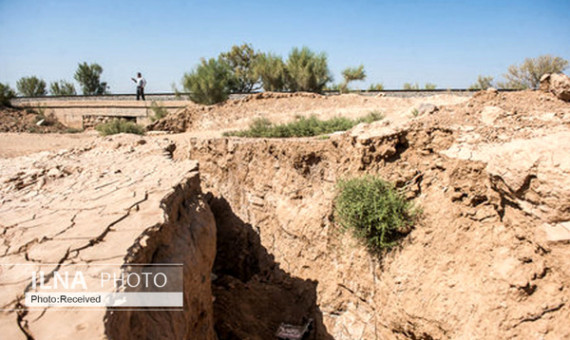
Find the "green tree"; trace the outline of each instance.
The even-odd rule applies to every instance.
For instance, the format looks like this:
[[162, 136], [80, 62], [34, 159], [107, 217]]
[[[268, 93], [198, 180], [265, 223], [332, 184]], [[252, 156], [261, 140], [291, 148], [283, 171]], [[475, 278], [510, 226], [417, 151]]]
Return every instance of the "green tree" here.
[[221, 59], [210, 58], [209, 60], [202, 59], [200, 64], [192, 71], [184, 75], [182, 82], [183, 87], [185, 91], [190, 92], [190, 99], [197, 103], [209, 105], [225, 101], [228, 97], [231, 91], [232, 86], [235, 82], [235, 78], [229, 65]]
[[46, 89], [46, 85], [45, 81], [35, 76], [29, 77], [23, 77], [18, 80], [16, 85], [19, 93], [24, 96], [31, 97], [45, 96], [47, 94]]
[[50, 85], [50, 91], [52, 95], [57, 96], [67, 96], [76, 95], [76, 91], [74, 85], [71, 83], [64, 80], [60, 80], [59, 82], [52, 82]]
[[568, 61], [560, 57], [556, 57], [549, 55], [543, 55], [536, 58], [526, 58], [521, 65], [510, 65], [507, 72], [504, 76], [506, 82], [499, 83], [499, 87], [503, 88], [518, 89], [537, 89], [540, 84], [540, 79], [544, 74], [553, 73], [560, 73], [566, 69], [568, 65]]
[[261, 80], [262, 86], [265, 91], [284, 91], [286, 88], [287, 74], [285, 64], [280, 56], [274, 55], [270, 53], [262, 53], [258, 55], [255, 67], [255, 71], [257, 75]]
[[437, 86], [436, 84], [430, 83], [429, 82], [425, 84], [424, 87], [425, 90], [435, 90]]
[[223, 53], [220, 54], [219, 58], [229, 66], [234, 74], [234, 80], [230, 87], [231, 87], [231, 91], [236, 92], [248, 93], [256, 90], [256, 86], [259, 81], [259, 76], [256, 71], [255, 67], [259, 54], [254, 51], [253, 47], [249, 44], [244, 44], [240, 46], [234, 45], [229, 52]]
[[294, 92], [301, 91], [315, 92], [320, 93], [328, 82], [333, 80], [328, 67], [326, 54], [322, 53], [316, 54], [306, 47], [302, 48], [293, 48], [288, 57], [286, 68], [288, 76], [288, 89]]
[[469, 87], [470, 90], [485, 90], [491, 87], [492, 87], [493, 76], [487, 76], [479, 75], [476, 82]]
[[85, 62], [79, 64], [74, 76], [74, 79], [80, 84], [82, 91], [83, 95], [102, 95], [107, 93], [108, 88], [107, 83], [100, 80], [100, 77], [104, 69], [99, 65], [95, 63], [89, 65]]
[[11, 89], [9, 85], [0, 83], [0, 106], [10, 106], [10, 100], [15, 97], [15, 93], [13, 89]]
[[403, 84], [403, 89], [406, 90], [419, 90], [419, 87], [418, 83], [414, 83], [414, 84], [406, 82], [406, 83]]
[[381, 83], [371, 83], [368, 89], [370, 91], [380, 91], [384, 90], [384, 85]]
[[359, 65], [361, 66], [351, 68], [350, 66], [342, 71], [342, 75], [344, 80], [340, 87], [341, 92], [348, 92], [348, 84], [352, 81], [360, 80], [364, 80], [366, 78], [366, 74], [364, 70], [364, 65]]

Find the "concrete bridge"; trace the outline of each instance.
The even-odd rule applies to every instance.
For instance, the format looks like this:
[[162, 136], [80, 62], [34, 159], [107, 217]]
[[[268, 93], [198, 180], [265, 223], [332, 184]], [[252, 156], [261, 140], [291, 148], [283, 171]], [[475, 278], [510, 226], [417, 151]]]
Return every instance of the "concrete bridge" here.
[[[181, 97], [174, 94], [146, 94], [146, 101], [136, 101], [134, 95], [118, 94], [116, 95], [56, 97], [49, 96], [41, 97], [21, 97], [12, 99], [12, 106], [20, 108], [30, 108], [43, 113], [46, 117], [52, 114], [62, 123], [71, 128], [85, 129], [114, 118], [121, 118], [133, 121], [139, 124], [146, 125], [150, 123], [151, 119], [155, 114], [151, 107], [153, 103], [164, 108], [170, 113], [176, 112], [192, 103], [184, 93]], [[368, 91], [356, 92], [361, 95], [370, 96], [381, 94], [388, 97], [426, 97], [444, 93], [462, 96], [471, 96], [475, 92], [463, 89], [456, 89], [452, 90], [398, 90]], [[232, 94], [229, 99], [238, 99], [243, 97], [247, 94]], [[338, 92], [326, 92], [325, 95], [338, 95]]]
[[78, 97], [48, 97], [26, 98], [16, 98], [11, 101], [13, 106], [19, 108], [29, 108], [42, 113], [46, 116], [53, 115], [63, 124], [72, 128], [85, 129], [114, 118], [121, 118], [135, 122], [139, 124], [146, 125], [150, 123], [151, 119], [155, 114], [151, 107], [153, 102], [157, 105], [164, 108], [170, 113], [174, 112], [189, 105], [192, 101], [173, 98], [169, 100], [152, 98], [152, 96], [148, 96], [146, 101], [138, 101], [134, 100], [132, 95], [127, 98], [122, 98], [118, 96]]

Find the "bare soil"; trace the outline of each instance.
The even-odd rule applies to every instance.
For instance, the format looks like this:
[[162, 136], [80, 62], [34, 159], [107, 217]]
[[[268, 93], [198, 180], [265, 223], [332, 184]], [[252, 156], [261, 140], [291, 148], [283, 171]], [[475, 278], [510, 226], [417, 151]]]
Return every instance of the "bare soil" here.
[[307, 116], [314, 115], [322, 119], [327, 119], [338, 116], [342, 116], [353, 119], [364, 116], [373, 111], [380, 112], [394, 121], [408, 120], [413, 109], [422, 103], [428, 102], [435, 105], [449, 105], [463, 103], [470, 98], [447, 94], [438, 95], [425, 98], [406, 98], [362, 96], [355, 94], [348, 94], [336, 96], [327, 96], [311, 93], [276, 93], [269, 92], [251, 95], [241, 100], [230, 100], [220, 104], [209, 106], [191, 105], [150, 125], [147, 129], [177, 132], [189, 132], [197, 136], [219, 137], [223, 131], [245, 129], [256, 118], [266, 118], [275, 123], [282, 123], [294, 120], [298, 116]]
[[[299, 325], [309, 318], [314, 319], [313, 339], [570, 339], [570, 142], [570, 105], [547, 93], [535, 91], [508, 92], [482, 91], [469, 98], [443, 95], [425, 98], [374, 98], [349, 95], [326, 97], [310, 94], [262, 94], [214, 106], [193, 105], [156, 123], [152, 128], [187, 132], [144, 136], [124, 136], [0, 134], [0, 194], [0, 258], [3, 263], [36, 262], [86, 263], [103, 260], [108, 254], [127, 262], [135, 243], [149, 259], [156, 255], [194, 252], [187, 265], [200, 271], [187, 279], [185, 296], [201, 308], [186, 307], [184, 317], [159, 314], [116, 315], [115, 323], [103, 324], [96, 314], [72, 314], [66, 319], [57, 311], [0, 314], [0, 324], [12, 338], [46, 338], [81, 330], [83, 338], [98, 336], [106, 326], [108, 334], [144, 336], [154, 321], [179, 334], [201, 330], [203, 339], [270, 339], [281, 322]], [[393, 251], [374, 255], [349, 234], [343, 234], [335, 223], [332, 204], [338, 178], [374, 174], [391, 182], [424, 211], [411, 232]], [[223, 131], [245, 128], [255, 117], [265, 117], [275, 122], [287, 122], [299, 115], [360, 117], [374, 110], [382, 111], [386, 119], [322, 138], [262, 139], [218, 138]], [[143, 242], [137, 236], [150, 216], [160, 221], [166, 216], [174, 219], [175, 232], [186, 235], [183, 242], [177, 244], [167, 228], [159, 228]], [[99, 240], [75, 253], [66, 250], [93, 240], [91, 236], [59, 240], [59, 232], [82, 235], [94, 229], [110, 230]], [[5, 284], [0, 297], [7, 306], [21, 299], [22, 285]], [[434, 112], [411, 114], [424, 103], [438, 106]], [[177, 182], [175, 201], [161, 199]], [[151, 195], [147, 202], [136, 205], [145, 191]], [[181, 179], [191, 170], [193, 186]], [[108, 227], [119, 216], [124, 216], [116, 229]], [[159, 239], [161, 251], [148, 246]], [[183, 234], [190, 220], [193, 233]], [[207, 253], [198, 247], [210, 243]], [[216, 236], [201, 231], [215, 229]]]
[[[67, 130], [67, 128], [53, 117], [42, 117], [36, 112], [24, 109], [20, 109], [4, 107], [0, 107], [0, 132], [23, 132], [44, 133], [63, 132]], [[36, 125], [42, 118], [44, 121], [42, 125]]]

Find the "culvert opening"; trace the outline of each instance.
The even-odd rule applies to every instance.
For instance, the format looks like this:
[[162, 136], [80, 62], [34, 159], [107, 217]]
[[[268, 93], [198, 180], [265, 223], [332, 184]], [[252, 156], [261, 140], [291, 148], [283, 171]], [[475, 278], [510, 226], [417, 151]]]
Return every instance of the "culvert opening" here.
[[259, 235], [252, 225], [242, 220], [233, 212], [229, 203], [222, 197], [218, 197], [208, 194], [207, 200], [214, 215], [217, 228], [217, 252], [213, 268], [212, 293], [214, 297], [214, 314], [215, 330], [219, 339], [276, 339], [276, 333], [281, 324], [302, 325], [312, 319], [312, 328], [303, 339], [332, 339], [322, 322], [322, 313], [316, 304], [317, 298], [316, 290], [318, 282], [294, 277], [282, 269], [271, 254], [261, 244]]

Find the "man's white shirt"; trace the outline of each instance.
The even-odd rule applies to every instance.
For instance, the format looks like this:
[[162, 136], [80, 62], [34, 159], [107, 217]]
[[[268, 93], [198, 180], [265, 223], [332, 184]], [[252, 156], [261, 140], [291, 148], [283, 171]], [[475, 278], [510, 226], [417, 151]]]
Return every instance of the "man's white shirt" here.
[[146, 85], [146, 80], [144, 78], [140, 77], [141, 78], [135, 78], [137, 87], [142, 87], [143, 89]]

